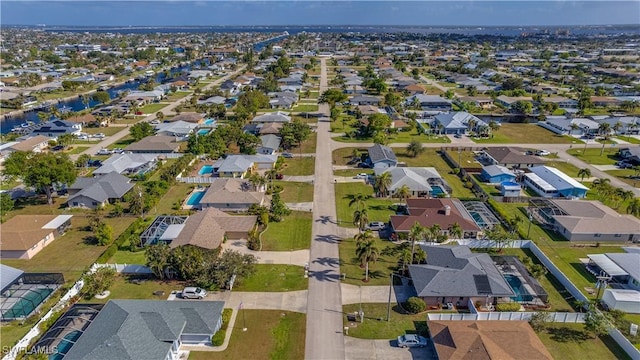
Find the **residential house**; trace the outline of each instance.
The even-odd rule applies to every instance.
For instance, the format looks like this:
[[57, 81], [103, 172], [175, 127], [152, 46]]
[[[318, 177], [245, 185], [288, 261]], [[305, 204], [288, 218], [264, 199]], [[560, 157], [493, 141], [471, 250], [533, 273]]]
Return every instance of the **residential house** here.
[[398, 189], [404, 186], [408, 187], [410, 191], [410, 196], [415, 197], [422, 197], [441, 196], [449, 194], [451, 189], [442, 178], [436, 169], [432, 167], [391, 167], [393, 168], [376, 169], [376, 175], [387, 173], [391, 174], [392, 181], [389, 187], [389, 192], [392, 196], [396, 193]]
[[157, 136], [149, 136], [144, 138], [139, 141], [129, 145], [123, 150], [134, 153], [178, 153], [180, 148], [180, 143], [176, 142], [177, 138], [173, 136], [155, 135]]
[[248, 234], [255, 226], [258, 217], [254, 215], [231, 215], [213, 207], [208, 207], [189, 216], [183, 226], [176, 238], [169, 243], [170, 248], [175, 248], [180, 246], [189, 245], [211, 250], [218, 249], [222, 244], [225, 238], [235, 240], [244, 239], [248, 239]]
[[557, 104], [559, 109], [577, 109], [578, 107], [578, 101], [576, 100], [560, 96], [555, 96], [551, 97], [543, 97], [542, 99], [544, 103], [550, 103]]
[[360, 85], [353, 84], [349, 85], [345, 84], [346, 88], [344, 89], [344, 93], [350, 95], [358, 95], [367, 94], [368, 92], [367, 90]]
[[102, 207], [108, 203], [112, 203], [124, 197], [124, 195], [132, 189], [134, 185], [129, 178], [114, 171], [105, 175], [94, 177], [78, 177], [74, 183], [68, 187], [69, 196], [66, 203], [70, 207], [79, 207], [92, 209]]
[[482, 167], [481, 179], [489, 183], [498, 184], [505, 182], [510, 182], [515, 181], [516, 175], [512, 171], [505, 167], [500, 165], [491, 165]]
[[567, 175], [561, 171], [553, 167], [540, 165], [528, 168], [530, 172], [524, 174], [524, 185], [528, 187], [542, 197], [550, 198], [554, 197], [577, 198], [584, 198], [589, 189], [573, 178]]
[[372, 96], [360, 95], [353, 97], [349, 99], [350, 104], [355, 106], [360, 105], [373, 105], [377, 106], [380, 104], [381, 100], [380, 98]]
[[218, 159], [213, 165], [213, 175], [222, 178], [238, 178], [242, 179], [248, 176], [256, 170], [257, 170], [257, 165], [252, 161], [243, 155], [230, 155], [225, 158]]
[[441, 234], [449, 236], [449, 227], [456, 223], [463, 229], [463, 238], [476, 238], [481, 234], [481, 230], [464, 206], [458, 199], [450, 198], [433, 198], [431, 199], [406, 199], [408, 215], [394, 215], [390, 216], [390, 221], [393, 232], [400, 233], [408, 233], [413, 225], [417, 222], [424, 227], [431, 227], [436, 224], [440, 225]]
[[39, 153], [43, 150], [47, 148], [49, 143], [52, 139], [49, 137], [41, 135], [35, 135], [37, 136], [30, 137], [24, 140], [15, 143], [6, 150], [12, 152], [16, 151], [29, 152]]
[[205, 119], [205, 114], [192, 112], [185, 112], [187, 113], [182, 113], [173, 117], [170, 121], [182, 121], [191, 123], [200, 124], [204, 123]]
[[260, 136], [261, 144], [258, 148], [257, 151], [258, 154], [274, 155], [278, 150], [280, 148], [281, 138], [275, 135], [270, 134], [266, 135]]
[[268, 202], [268, 199], [264, 192], [257, 191], [248, 181], [236, 178], [221, 178], [214, 181], [207, 190], [200, 201], [200, 205], [202, 209], [213, 208], [225, 211], [247, 211], [251, 205], [257, 205], [261, 206]]
[[453, 304], [457, 307], [468, 307], [469, 300], [473, 303], [492, 304], [504, 298], [508, 299], [516, 295], [488, 254], [484, 253], [472, 253], [469, 247], [462, 245], [420, 245], [421, 249], [426, 253], [426, 264], [414, 265], [409, 265], [409, 271], [417, 296], [423, 299], [427, 305], [431, 306], [440, 304], [446, 307], [449, 304]]
[[159, 101], [165, 96], [165, 92], [161, 90], [153, 90], [151, 91], [133, 91], [126, 95], [122, 100], [123, 101], [132, 103], [138, 106], [143, 106], [143, 105]]
[[90, 359], [109, 359], [130, 360], [153, 359], [179, 360], [183, 345], [201, 345], [210, 343], [212, 337], [222, 326], [223, 301], [175, 301], [153, 300], [119, 300], [109, 300], [76, 341], [70, 343], [71, 347], [63, 358], [71, 360]]
[[34, 136], [41, 135], [54, 138], [66, 134], [79, 135], [82, 130], [82, 124], [72, 122], [63, 120], [52, 120], [34, 125], [30, 134], [30, 135]]
[[423, 87], [419, 85], [414, 83], [415, 84], [410, 84], [406, 86], [403, 87], [403, 90], [405, 90], [409, 93], [414, 95], [417, 94], [425, 94], [426, 92], [427, 91]]
[[63, 235], [70, 226], [71, 215], [16, 215], [3, 223], [0, 229], [0, 258], [5, 259], [30, 259], [52, 242], [57, 238]]
[[99, 168], [93, 171], [93, 175], [96, 176], [108, 174], [112, 172], [116, 172], [120, 174], [134, 174], [147, 172], [156, 167], [157, 158], [157, 154], [131, 153], [124, 153], [120, 154], [114, 154], [109, 159], [105, 160]]
[[594, 254], [586, 255], [589, 259], [587, 266], [587, 271], [597, 277], [603, 277], [608, 278], [608, 283], [611, 287], [605, 289], [600, 302], [608, 309], [614, 309], [636, 314], [640, 313], [640, 266], [640, 253], [636, 252], [628, 252], [626, 253], [614, 253]]
[[548, 116], [545, 121], [540, 122], [537, 124], [557, 134], [580, 135], [593, 134], [598, 132], [599, 126], [597, 122], [587, 118], [567, 118], [563, 116]]
[[199, 125], [198, 124], [180, 120], [167, 123], [162, 123], [155, 126], [156, 131], [156, 135], [161, 136], [173, 137], [178, 141], [185, 141], [194, 131]]
[[640, 220], [630, 215], [622, 215], [610, 208], [597, 201], [548, 199], [543, 207], [536, 211], [537, 216], [569, 241], [594, 241], [601, 242], [605, 241], [622, 242], [630, 241], [635, 242], [640, 242]]
[[288, 91], [279, 92], [269, 93], [270, 100], [269, 102], [272, 109], [291, 109], [294, 104], [298, 101], [298, 94], [295, 92]]
[[434, 116], [431, 124], [431, 128], [434, 129], [440, 133], [449, 134], [465, 134], [469, 130], [476, 131], [482, 127], [488, 126], [488, 124], [475, 116], [465, 112], [451, 112], [447, 113], [441, 113]]
[[529, 155], [528, 156], [524, 149], [516, 147], [489, 147], [482, 151], [479, 156], [480, 162], [496, 165], [500, 165], [509, 168], [525, 168], [545, 163], [546, 161], [537, 156]]
[[524, 359], [553, 360], [552, 356], [527, 321], [472, 321], [468, 320], [460, 321], [436, 321], [428, 320], [428, 326], [438, 359], [443, 360], [465, 359], [469, 358], [478, 359]]
[[287, 113], [278, 111], [276, 112], [263, 114], [255, 117], [250, 121], [253, 123], [287, 123], [291, 122], [291, 116]]
[[590, 100], [594, 107], [618, 107], [622, 105], [623, 101], [619, 99], [614, 97], [598, 96], [591, 96]]
[[478, 107], [484, 109], [488, 109], [492, 107], [493, 106], [493, 102], [492, 98], [488, 97], [478, 96], [470, 97], [472, 96], [466, 96], [458, 98], [457, 102], [471, 103], [473, 106]]
[[220, 105], [225, 104], [227, 100], [225, 97], [221, 96], [213, 96], [203, 100], [199, 100], [198, 99], [197, 104], [204, 105]]
[[533, 99], [530, 97], [522, 96], [516, 97], [512, 97], [504, 95], [501, 95], [496, 98], [496, 103], [497, 103], [505, 107], [505, 108], [510, 109], [512, 105], [516, 103], [521, 101], [526, 102], [533, 103]]
[[444, 112], [452, 110], [452, 100], [451, 100], [435, 95], [416, 94], [407, 98], [406, 101], [407, 106], [411, 106], [416, 103], [419, 103], [422, 110], [429, 111], [439, 111]]
[[376, 169], [384, 169], [396, 167], [398, 162], [393, 150], [389, 147], [379, 144], [374, 144], [373, 146], [367, 149], [368, 153], [368, 157], [367, 162], [370, 166]]
[[640, 165], [640, 146], [635, 146], [637, 147], [630, 147], [620, 148], [619, 153], [620, 157], [628, 161], [637, 165]]

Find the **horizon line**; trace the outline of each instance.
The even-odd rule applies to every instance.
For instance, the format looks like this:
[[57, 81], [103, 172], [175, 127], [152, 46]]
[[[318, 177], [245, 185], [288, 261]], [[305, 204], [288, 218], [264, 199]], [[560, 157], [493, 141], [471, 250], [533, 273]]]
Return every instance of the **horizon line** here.
[[257, 25], [241, 24], [213, 25], [70, 25], [54, 24], [50, 25], [46, 24], [8, 24], [0, 24], [0, 28], [10, 26], [24, 26], [44, 28], [47, 27], [66, 27], [89, 28], [154, 28], [158, 27], [169, 28], [208, 27], [289, 27], [293, 26], [298, 27], [368, 27], [383, 26], [387, 27], [391, 26], [398, 27], [430, 27], [434, 28], [445, 27], [460, 27], [464, 28], [485, 27], [489, 28], [504, 27], [522, 28], [533, 27], [579, 27], [614, 26], [630, 26], [640, 28], [640, 24], [629, 23], [623, 24], [574, 24], [554, 25], [548, 24], [526, 25], [485, 25], [481, 24], [469, 25], [457, 25], [453, 24], [449, 25], [401, 24], [362, 24], [358, 25], [350, 24], [255, 24]]

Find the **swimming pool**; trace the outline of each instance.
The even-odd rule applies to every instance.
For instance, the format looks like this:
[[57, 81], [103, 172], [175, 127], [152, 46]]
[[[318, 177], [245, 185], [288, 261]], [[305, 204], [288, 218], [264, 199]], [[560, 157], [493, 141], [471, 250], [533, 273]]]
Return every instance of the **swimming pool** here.
[[49, 355], [48, 360], [59, 360], [63, 359], [66, 354], [69, 350], [82, 334], [81, 332], [76, 330], [69, 333], [62, 338], [56, 347], [56, 353]]
[[211, 118], [210, 119], [206, 119], [204, 122], [205, 125], [209, 125], [210, 126], [215, 124], [216, 122], [216, 120]]
[[431, 188], [432, 188], [431, 195], [435, 197], [439, 197], [440, 195], [447, 194], [442, 187], [441, 187], [437, 185], [432, 185]]
[[504, 274], [503, 276], [507, 282], [512, 288], [516, 295], [515, 297], [511, 297], [511, 299], [518, 302], [525, 301], [533, 301], [533, 296], [528, 293], [526, 289], [522, 285], [521, 280], [516, 276], [508, 274]]
[[198, 129], [197, 135], [203, 136], [208, 134], [211, 131], [208, 129], [200, 129], [199, 131]]
[[2, 313], [3, 318], [17, 318], [26, 317], [38, 307], [55, 289], [43, 288], [34, 288], [29, 290], [10, 308]]
[[205, 193], [204, 191], [199, 191], [191, 194], [187, 200], [187, 205], [189, 205], [194, 206], [199, 204], [201, 200]]
[[201, 169], [199, 170], [198, 174], [201, 175], [211, 174], [213, 170], [213, 166], [211, 165], [203, 165]]

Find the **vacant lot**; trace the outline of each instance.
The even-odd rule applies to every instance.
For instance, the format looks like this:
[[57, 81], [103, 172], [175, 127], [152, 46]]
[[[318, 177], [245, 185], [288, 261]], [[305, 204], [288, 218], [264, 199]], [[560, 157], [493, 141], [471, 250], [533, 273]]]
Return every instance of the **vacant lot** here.
[[161, 103], [155, 103], [153, 104], [149, 104], [142, 107], [140, 111], [144, 113], [145, 114], [154, 114], [160, 110], [168, 105], [169, 104]]
[[262, 250], [267, 251], [288, 251], [304, 249], [308, 249], [310, 245], [312, 220], [312, 213], [306, 212], [293, 211], [290, 215], [285, 217], [281, 222], [270, 222], [267, 229], [262, 235]]
[[301, 182], [275, 181], [275, 185], [280, 186], [284, 189], [280, 194], [282, 200], [287, 203], [309, 202], [313, 201], [313, 195], [314, 189], [313, 184]]
[[250, 277], [242, 280], [240, 283], [234, 285], [233, 290], [238, 291], [280, 292], [285, 291], [294, 291], [307, 289], [308, 281], [304, 277], [304, 268], [299, 266], [292, 265], [272, 264], [256, 264], [256, 273]]
[[364, 323], [347, 321], [347, 314], [354, 314], [360, 310], [360, 304], [354, 304], [343, 306], [344, 320], [344, 327], [349, 327], [349, 336], [366, 339], [395, 339], [399, 336], [405, 334], [419, 334], [428, 338], [428, 330], [425, 314], [410, 315], [405, 313], [397, 304], [391, 303], [392, 307], [390, 321], [387, 321], [387, 304], [383, 303], [367, 303], [362, 305], [362, 309], [364, 313]]
[[523, 144], [560, 144], [583, 143], [579, 140], [565, 135], [558, 135], [535, 124], [525, 124], [503, 123], [499, 129], [493, 132], [493, 137], [486, 139], [473, 139], [474, 142], [479, 143], [487, 143], [504, 144], [508, 143]]
[[538, 333], [540, 339], [555, 359], [579, 360], [588, 358], [595, 359], [629, 359], [625, 352], [607, 335], [597, 339], [593, 339], [592, 335], [585, 332], [583, 324], [552, 324], [543, 331]]
[[315, 170], [315, 157], [304, 157], [300, 158], [290, 158], [285, 160], [283, 169], [281, 174], [295, 176], [313, 175]]
[[[81, 302], [92, 303], [105, 303], [110, 299], [145, 299], [166, 300], [172, 291], [180, 291], [188, 284], [182, 281], [163, 281], [152, 279], [147, 279], [118, 275], [109, 290], [111, 292], [110, 296], [105, 299], [99, 299], [95, 298], [89, 299], [82, 299]], [[164, 292], [164, 295], [154, 295], [154, 292]], [[137, 281], [131, 281], [135, 279]]]
[[[390, 274], [397, 268], [397, 258], [390, 256], [379, 256], [376, 262], [369, 262], [369, 282], [364, 282], [365, 276], [365, 267], [360, 265], [362, 264], [356, 255], [356, 241], [350, 238], [344, 239], [339, 243], [340, 264], [340, 272], [346, 274], [346, 278], [342, 282], [358, 285], [389, 285], [389, 280]], [[397, 246], [392, 243], [381, 239], [375, 239], [376, 245], [381, 252], [388, 246]]]
[[351, 182], [349, 183], [338, 183], [335, 185], [336, 207], [338, 222], [339, 226], [353, 227], [353, 214], [356, 209], [355, 206], [348, 206], [353, 196], [360, 193], [369, 196], [365, 201], [369, 219], [371, 221], [378, 221], [389, 222], [389, 215], [395, 214], [392, 205], [398, 201], [397, 199], [385, 198], [375, 198], [372, 186], [357, 182]]
[[591, 148], [571, 149], [566, 152], [589, 164], [598, 165], [611, 165], [616, 163], [619, 159], [617, 155], [618, 149], [610, 147], [605, 147], [604, 151], [600, 148]]

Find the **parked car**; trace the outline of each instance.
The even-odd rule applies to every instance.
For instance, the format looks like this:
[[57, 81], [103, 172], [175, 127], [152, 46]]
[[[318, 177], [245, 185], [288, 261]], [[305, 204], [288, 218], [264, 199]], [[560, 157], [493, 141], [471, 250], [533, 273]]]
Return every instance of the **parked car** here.
[[398, 342], [398, 346], [403, 348], [412, 347], [427, 347], [427, 339], [421, 336], [413, 334], [406, 334], [404, 335], [398, 336], [397, 340]]
[[368, 179], [369, 175], [366, 173], [360, 173], [358, 174], [353, 178], [358, 179], [366, 179], [364, 180]]
[[538, 150], [537, 152], [536, 150], [536, 155], [539, 156], [546, 156], [550, 155], [550, 152], [545, 150]]
[[124, 152], [125, 151], [121, 148], [114, 148], [112, 151], [112, 153], [116, 154], [120, 154]]
[[358, 164], [358, 168], [370, 168], [369, 164], [364, 162], [362, 162]]
[[157, 120], [154, 120], [150, 121], [150, 124], [153, 125], [157, 125], [161, 123], [160, 121], [156, 119]]
[[106, 137], [107, 136], [103, 133], [98, 133], [92, 136], [95, 138], [99, 138], [101, 139]]
[[276, 175], [276, 179], [278, 180], [282, 180], [284, 176], [282, 173], [277, 173]]
[[207, 296], [207, 294], [205, 290], [201, 288], [197, 287], [187, 287], [183, 289], [182, 294], [182, 298], [189, 299], [202, 299]]
[[285, 158], [293, 158], [293, 154], [288, 152], [283, 152], [282, 155]]
[[616, 163], [616, 166], [620, 167], [622, 169], [632, 168], [633, 166], [634, 165], [625, 161], [620, 161]]
[[383, 222], [371, 222], [368, 226], [367, 228], [370, 230], [376, 231], [383, 230], [386, 226], [387, 225]]
[[102, 149], [101, 149], [95, 154], [100, 155], [108, 155], [112, 154], [111, 150], [109, 149], [104, 148]]
[[58, 146], [54, 146], [51, 150], [55, 152], [58, 151], [60, 151], [64, 149], [64, 146], [60, 145], [56, 145]]
[[462, 138], [462, 134], [457, 133], [453, 136], [456, 138]]

